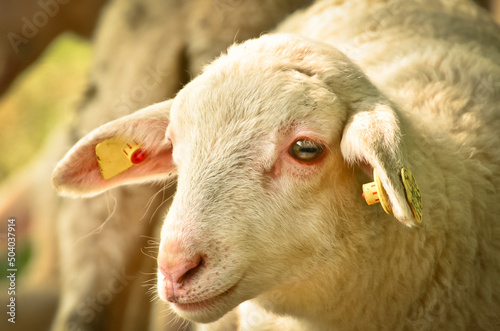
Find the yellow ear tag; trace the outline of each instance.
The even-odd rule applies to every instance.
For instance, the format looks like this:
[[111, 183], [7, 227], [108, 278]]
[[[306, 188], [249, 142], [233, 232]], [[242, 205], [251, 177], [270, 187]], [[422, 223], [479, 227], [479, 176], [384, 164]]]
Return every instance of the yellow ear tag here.
[[393, 214], [392, 210], [389, 203], [389, 199], [387, 194], [383, 186], [377, 173], [374, 168], [373, 174], [374, 182], [368, 183], [363, 185], [363, 193], [362, 195], [365, 199], [368, 205], [375, 204], [380, 202], [382, 207], [387, 214]]
[[[407, 201], [415, 217], [420, 224], [422, 221], [422, 210], [421, 193], [414, 177], [410, 170], [406, 168], [401, 168], [401, 177], [405, 190]], [[384, 210], [388, 214], [393, 214], [392, 210], [390, 206], [388, 196], [383, 186], [377, 173], [374, 168], [373, 177], [374, 175], [374, 182], [368, 183], [363, 185], [363, 196], [369, 206], [380, 202]]]
[[420, 191], [417, 183], [413, 175], [410, 170], [406, 168], [401, 168], [401, 176], [405, 190], [406, 194], [407, 201], [415, 217], [420, 224], [422, 221], [422, 200]]
[[135, 142], [129, 142], [117, 137], [113, 137], [96, 144], [95, 151], [98, 163], [102, 175], [105, 180], [110, 179], [132, 167], [135, 164], [141, 163], [146, 157], [145, 150]]

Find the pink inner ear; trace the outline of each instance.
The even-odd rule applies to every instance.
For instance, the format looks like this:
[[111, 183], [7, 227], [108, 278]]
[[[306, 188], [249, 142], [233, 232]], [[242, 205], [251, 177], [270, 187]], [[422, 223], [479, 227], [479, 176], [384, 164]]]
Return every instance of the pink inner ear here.
[[[164, 179], [174, 170], [171, 153], [171, 146], [165, 141], [165, 134], [169, 121], [168, 117], [172, 100], [168, 100], [145, 108], [132, 114], [106, 124], [96, 129], [78, 142], [59, 163], [53, 175], [53, 182], [56, 188], [63, 193], [77, 195], [89, 195], [96, 194], [112, 187], [125, 184]], [[113, 177], [104, 180], [100, 170], [95, 150], [97, 144], [112, 137], [124, 137], [125, 141], [134, 142], [142, 148], [141, 152], [136, 154], [133, 160], [134, 165]]]
[[172, 141], [174, 135], [173, 132], [172, 126], [169, 124], [167, 127], [165, 137], [166, 135], [166, 139]]
[[[165, 179], [174, 172], [175, 168], [172, 161], [172, 148], [166, 148], [158, 151], [157, 154], [148, 156], [142, 163], [133, 166], [110, 180], [117, 178], [117, 180], [140, 181], [143, 179], [149, 179], [153, 177], [157, 179]], [[148, 151], [145, 152], [149, 155]]]
[[85, 187], [105, 185], [105, 181], [101, 174], [95, 153], [95, 144], [89, 144], [81, 147], [69, 160], [55, 171], [54, 181], [57, 188], [58, 184], [72, 186]]
[[172, 161], [171, 148], [164, 140], [164, 135], [155, 134], [151, 134], [143, 146], [141, 155], [145, 157], [138, 163], [133, 165], [128, 169], [107, 180], [102, 177], [95, 150], [95, 145], [109, 137], [100, 137], [92, 141], [88, 141], [77, 145], [74, 151], [70, 151], [66, 158], [60, 163], [53, 175], [53, 180], [55, 187], [64, 192], [80, 195], [84, 195], [95, 194], [118, 185], [148, 181], [165, 179], [175, 171], [174, 166]]
[[131, 183], [136, 183], [151, 180], [158, 180], [165, 179], [175, 171], [172, 160], [171, 148], [158, 149], [150, 153], [146, 150], [148, 157], [142, 162], [107, 180], [104, 179], [100, 170], [95, 153], [95, 143], [84, 146], [70, 158], [73, 158], [54, 173], [54, 182], [55, 186], [67, 191], [75, 192], [79, 194], [97, 193], [115, 186]]

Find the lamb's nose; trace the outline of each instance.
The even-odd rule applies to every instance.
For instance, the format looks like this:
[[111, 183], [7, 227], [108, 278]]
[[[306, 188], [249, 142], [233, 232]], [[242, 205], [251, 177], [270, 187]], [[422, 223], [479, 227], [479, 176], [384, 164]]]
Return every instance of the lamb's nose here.
[[176, 258], [162, 259], [158, 258], [158, 267], [165, 280], [164, 291], [166, 300], [173, 303], [177, 302], [179, 291], [185, 280], [195, 274], [199, 268], [202, 262], [201, 256], [198, 255], [188, 259]]
[[195, 257], [188, 259], [173, 259], [171, 258], [166, 261], [159, 261], [159, 269], [162, 274], [166, 279], [168, 283], [168, 281], [172, 282], [174, 286], [179, 286], [188, 275], [193, 275], [194, 273], [200, 265], [202, 260], [200, 255]]

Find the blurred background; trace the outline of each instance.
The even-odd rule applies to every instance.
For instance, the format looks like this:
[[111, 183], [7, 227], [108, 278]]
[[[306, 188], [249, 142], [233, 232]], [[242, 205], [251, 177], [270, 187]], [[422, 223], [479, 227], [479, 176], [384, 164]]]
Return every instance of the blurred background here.
[[[0, 289], [3, 295], [7, 286], [7, 218], [16, 217], [16, 260], [19, 278], [23, 276], [23, 272], [38, 246], [33, 244], [32, 236], [41, 233], [32, 223], [35, 218], [27, 208], [25, 190], [30, 191], [30, 178], [21, 189], [17, 184], [25, 178], [39, 158], [52, 149], [60, 148], [53, 133], [79, 120], [79, 109], [88, 107], [89, 97], [95, 94], [94, 77], [90, 74], [93, 64], [99, 66], [95, 49], [96, 35], [107, 6], [120, 1], [92, 0], [20, 0], [16, 1], [0, 0], [0, 113], [0, 200]], [[187, 1], [202, 8], [208, 8], [197, 20], [198, 25], [214, 28], [216, 22], [221, 25], [227, 24], [234, 29], [229, 29], [227, 41], [214, 43], [206, 42], [204, 51], [207, 55], [199, 56], [202, 52], [193, 47], [191, 56], [196, 60], [189, 63], [189, 73], [195, 73], [203, 63], [215, 56], [235, 39], [235, 31], [239, 31], [239, 38], [243, 40], [274, 27], [283, 17], [311, 1], [290, 1], [283, 13], [269, 18], [269, 24], [255, 21], [253, 30], [239, 23], [229, 22], [224, 16], [239, 10], [244, 13], [249, 2], [244, 0], [204, 0], [200, 1]], [[140, 22], [143, 6], [130, 3], [127, 10], [120, 14], [128, 17], [129, 22]], [[489, 11], [500, 21], [500, 0], [475, 1]], [[256, 1], [251, 7], [264, 6], [253, 11], [262, 13], [281, 5], [285, 1], [276, 1], [277, 5], [268, 5], [273, 1]], [[187, 80], [184, 68], [179, 68], [180, 74], [172, 93]], [[144, 101], [126, 103], [131, 110]], [[176, 15], [175, 10], [185, 10], [172, 5], [170, 9], [170, 15]], [[185, 59], [181, 58], [179, 63], [186, 65]], [[83, 132], [76, 132], [75, 136], [81, 136]], [[123, 115], [117, 110], [114, 115]], [[216, 28], [214, 35], [220, 34]], [[50, 273], [58, 272], [51, 268]], [[164, 87], [162, 82], [157, 88]]]
[[42, 147], [48, 135], [53, 128], [69, 120], [71, 116], [71, 109], [75, 109], [82, 96], [82, 92], [85, 88], [92, 50], [89, 41], [70, 33], [65, 33], [51, 43], [37, 61], [30, 66], [13, 81], [0, 100], [0, 150], [4, 151], [4, 156], [0, 160], [0, 180], [6, 179], [10, 173], [30, 162]]
[[[55, 1], [40, 1], [28, 0], [16, 1], [0, 0], [0, 33], [2, 37], [0, 44], [0, 149], [5, 152], [0, 161], [0, 186], [2, 191], [0, 213], [4, 217], [14, 217], [19, 218], [16, 225], [19, 238], [16, 247], [17, 266], [21, 275], [31, 254], [31, 249], [29, 232], [30, 224], [27, 210], [19, 210], [18, 206], [9, 205], [9, 198], [15, 198], [16, 190], [15, 183], [7, 183], [9, 177], [27, 170], [37, 157], [41, 157], [41, 151], [52, 131], [70, 121], [81, 99], [87, 81], [92, 51], [91, 40], [99, 14], [105, 2], [104, 0], [90, 0], [86, 6], [81, 0], [69, 5]], [[2, 219], [0, 233], [0, 266], [1, 282], [6, 282], [7, 257], [6, 220]], [[15, 214], [9, 215], [9, 207]]]

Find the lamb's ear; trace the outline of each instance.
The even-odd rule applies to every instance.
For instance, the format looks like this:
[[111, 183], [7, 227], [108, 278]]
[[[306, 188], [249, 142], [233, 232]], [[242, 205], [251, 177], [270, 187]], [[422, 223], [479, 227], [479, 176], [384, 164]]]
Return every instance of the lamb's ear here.
[[[348, 109], [348, 114], [341, 142], [341, 150], [344, 157], [349, 163], [356, 163], [365, 168], [367, 166], [372, 174], [375, 169], [388, 197], [388, 203], [394, 216], [402, 223], [408, 226], [420, 225], [420, 221], [414, 215], [407, 199], [406, 191], [401, 176], [403, 165], [403, 155], [401, 143], [401, 132], [400, 125], [395, 108], [392, 104], [365, 75], [360, 68], [338, 50], [326, 49], [328, 62], [322, 64], [316, 73], [329, 87], [335, 95], [341, 99]], [[325, 52], [325, 48], [318, 47], [319, 53]], [[417, 206], [412, 206], [420, 211], [420, 202]]]
[[344, 157], [349, 163], [358, 164], [362, 166], [368, 165], [370, 169], [376, 171], [387, 194], [392, 213], [399, 221], [408, 226], [418, 225], [419, 221], [414, 215], [407, 199], [404, 185], [401, 176], [401, 171], [403, 167], [401, 143], [401, 133], [398, 119], [392, 105], [368, 98], [350, 106], [352, 112], [345, 125], [341, 142], [341, 150]]
[[[169, 123], [169, 117], [172, 100], [168, 100], [145, 108], [134, 113], [101, 126], [84, 137], [70, 150], [58, 164], [53, 174], [53, 183], [55, 187], [61, 194], [69, 196], [90, 196], [95, 195], [113, 187], [126, 184], [143, 182], [152, 180], [165, 179], [175, 170], [172, 160], [171, 146], [165, 139], [166, 130]], [[114, 168], [112, 175], [104, 176], [96, 154], [96, 147], [99, 143], [111, 141], [115, 142], [104, 149], [104, 154], [101, 158], [111, 158], [111, 167], [115, 167], [113, 158], [122, 157], [126, 151], [121, 150], [124, 148], [140, 146], [140, 163], [124, 165], [126, 169], [116, 173]], [[123, 148], [119, 146], [123, 141]]]
[[406, 199], [406, 192], [401, 177], [401, 171], [403, 167], [401, 143], [401, 134], [397, 116], [392, 105], [387, 99], [369, 80], [359, 67], [352, 62], [345, 54], [330, 45], [296, 36], [283, 34], [276, 34], [262, 37], [255, 41], [250, 41], [255, 43], [261, 40], [271, 40], [262, 44], [261, 52], [266, 51], [272, 52], [273, 56], [282, 56], [282, 65], [287, 69], [294, 69], [319, 80], [347, 107], [347, 118], [341, 143], [341, 150], [345, 159], [351, 163], [356, 163], [362, 166], [368, 165], [370, 170], [375, 169], [388, 195], [389, 204], [395, 217], [401, 222], [409, 226], [419, 224]]

